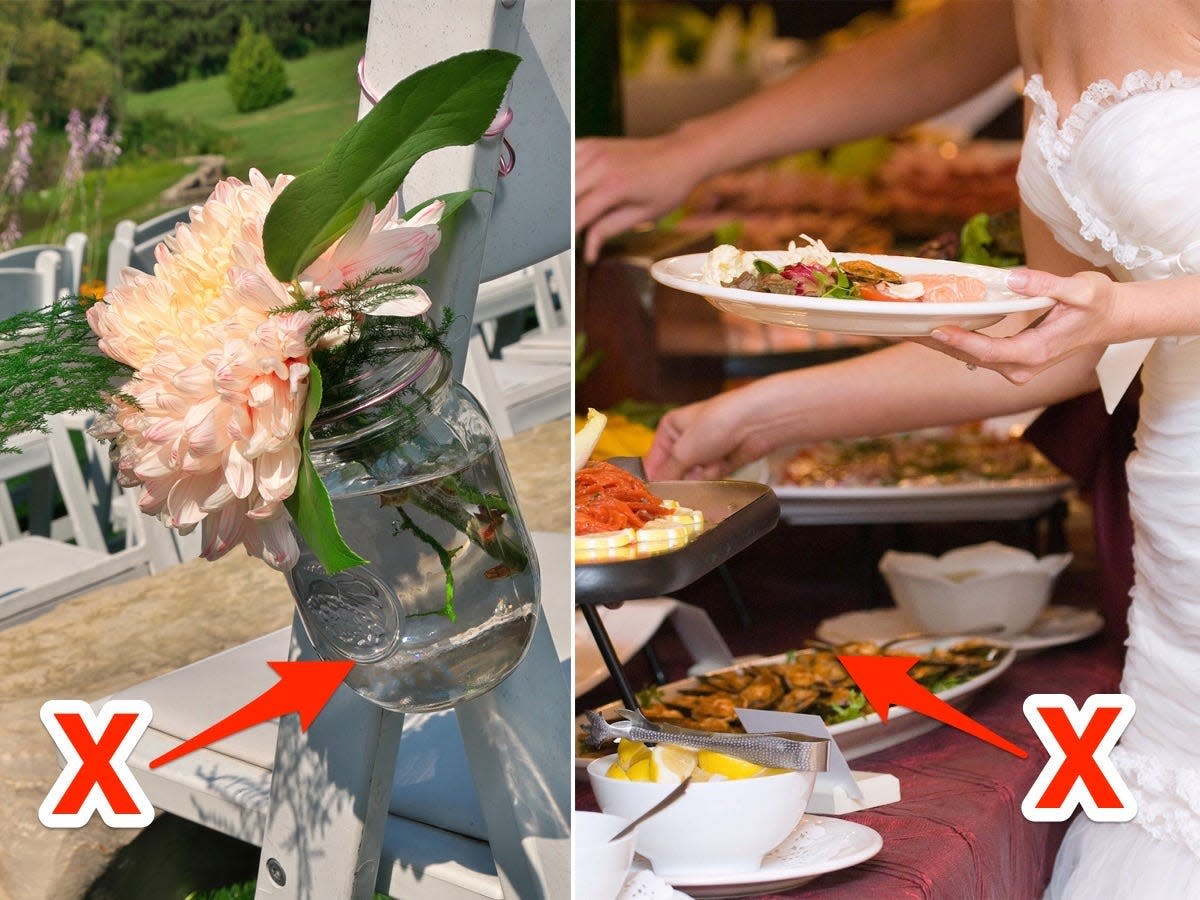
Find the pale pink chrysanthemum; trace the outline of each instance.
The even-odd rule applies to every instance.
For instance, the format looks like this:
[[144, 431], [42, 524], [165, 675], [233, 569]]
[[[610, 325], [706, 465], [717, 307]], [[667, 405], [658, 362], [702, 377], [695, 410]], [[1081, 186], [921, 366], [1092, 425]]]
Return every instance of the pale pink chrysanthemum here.
[[262, 224], [271, 203], [290, 179], [281, 176], [273, 184], [252, 170], [249, 185], [233, 178], [220, 182], [209, 199], [158, 248], [154, 275], [125, 270], [121, 285], [87, 311], [102, 352], [133, 367], [137, 374], [123, 389], [137, 404], [115, 401], [114, 420], [120, 429], [118, 467], [123, 483], [143, 486], [140, 509], [185, 532], [201, 525], [204, 557], [216, 559], [240, 543], [278, 569], [290, 568], [299, 556], [282, 503], [294, 490], [300, 462], [299, 438], [307, 387], [309, 348], [304, 340], [315, 316], [308, 312], [270, 313], [295, 301], [265, 266], [261, 238]]
[[[440, 242], [439, 221], [445, 205], [439, 200], [429, 204], [410, 219], [397, 219], [398, 197], [394, 196], [377, 216], [372, 203], [366, 204], [348, 231], [333, 245], [305, 269], [300, 278], [301, 283], [315, 294], [335, 291], [378, 270], [386, 268], [400, 270], [378, 276], [368, 283], [409, 281], [424, 271]], [[414, 316], [424, 314], [432, 304], [421, 287], [411, 285], [408, 295], [386, 301], [371, 312], [376, 315]]]

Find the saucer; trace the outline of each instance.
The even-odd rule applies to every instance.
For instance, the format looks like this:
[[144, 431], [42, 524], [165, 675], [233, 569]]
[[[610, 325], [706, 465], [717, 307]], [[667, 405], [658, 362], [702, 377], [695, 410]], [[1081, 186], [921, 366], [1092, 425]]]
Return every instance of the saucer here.
[[697, 900], [756, 896], [792, 888], [805, 883], [823, 874], [847, 868], [873, 857], [882, 847], [882, 837], [873, 829], [854, 822], [823, 816], [805, 815], [795, 831], [781, 844], [764, 857], [762, 866], [756, 871], [723, 875], [698, 873], [694, 875], [680, 874], [659, 877]]
[[[1075, 642], [1094, 635], [1104, 627], [1104, 619], [1098, 612], [1065, 605], [1051, 605], [1044, 610], [1027, 632], [1004, 639], [1021, 655]], [[890, 607], [845, 613], [825, 620], [818, 625], [815, 634], [819, 639], [834, 644], [863, 640], [884, 641], [922, 630], [913, 624], [896, 608]]]

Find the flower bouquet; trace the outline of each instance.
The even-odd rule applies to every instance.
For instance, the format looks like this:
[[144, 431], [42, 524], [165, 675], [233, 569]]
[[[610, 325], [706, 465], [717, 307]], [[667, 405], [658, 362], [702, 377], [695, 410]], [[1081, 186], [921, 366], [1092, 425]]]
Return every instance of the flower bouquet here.
[[[135, 490], [139, 509], [182, 533], [201, 529], [203, 557], [214, 560], [239, 545], [287, 574], [307, 629], [319, 653], [358, 661], [350, 685], [383, 705], [408, 710], [440, 708], [492, 687], [519, 662], [536, 618], [536, 569], [494, 434], [474, 399], [450, 379], [444, 336], [452, 322], [428, 320], [430, 301], [418, 278], [440, 243], [441, 228], [473, 192], [445, 195], [398, 215], [397, 190], [414, 163], [428, 151], [478, 142], [495, 118], [519, 58], [486, 49], [453, 57], [403, 79], [339, 140], [319, 166], [299, 176], [226, 178], [157, 249], [154, 274], [126, 270], [119, 285], [96, 303], [75, 297], [0, 324], [0, 440], [44, 426], [47, 415], [93, 410], [92, 435], [108, 443], [120, 485]], [[464, 580], [475, 603], [463, 609]]]

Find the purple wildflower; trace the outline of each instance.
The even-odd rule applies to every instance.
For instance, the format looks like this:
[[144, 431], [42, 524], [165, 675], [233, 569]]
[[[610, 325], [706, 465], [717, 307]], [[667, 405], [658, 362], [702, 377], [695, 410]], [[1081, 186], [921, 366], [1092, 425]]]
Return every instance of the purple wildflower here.
[[89, 142], [82, 116], [78, 109], [72, 109], [65, 130], [69, 140], [69, 149], [62, 175], [64, 182], [69, 185], [77, 183], [82, 177]]
[[28, 179], [32, 158], [30, 150], [36, 126], [31, 116], [25, 120], [14, 132], [15, 142], [11, 160], [4, 181], [4, 185], [7, 191], [11, 196], [16, 197], [22, 193]]
[[6, 229], [0, 235], [0, 251], [11, 249], [21, 239], [22, 235], [17, 214], [13, 213], [10, 217]]

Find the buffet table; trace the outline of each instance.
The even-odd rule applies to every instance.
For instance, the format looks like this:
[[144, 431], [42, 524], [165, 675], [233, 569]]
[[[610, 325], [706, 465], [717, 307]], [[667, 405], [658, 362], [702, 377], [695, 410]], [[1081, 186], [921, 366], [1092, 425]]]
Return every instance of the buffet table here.
[[[969, 709], [971, 716], [1030, 752], [1024, 761], [945, 726], [892, 748], [851, 762], [855, 770], [892, 773], [901, 780], [902, 801], [846, 817], [878, 830], [884, 841], [880, 854], [856, 867], [828, 874], [791, 892], [763, 896], [799, 896], [817, 898], [932, 898], [999, 897], [1016, 899], [1041, 897], [1067, 824], [1032, 823], [1023, 819], [1019, 805], [1048, 758], [1020, 710], [1025, 697], [1033, 693], [1062, 691], [1081, 703], [1088, 694], [1115, 691], [1120, 673], [1119, 653], [1099, 639], [1021, 659]], [[591, 789], [581, 780], [577, 793], [577, 808], [596, 809]]]
[[[1122, 649], [1102, 633], [1085, 641], [1019, 659], [1002, 677], [979, 693], [967, 713], [1031, 753], [1024, 761], [946, 726], [850, 763], [855, 770], [890, 773], [900, 778], [902, 801], [846, 817], [878, 830], [884, 841], [880, 854], [862, 864], [825, 875], [801, 887], [765, 897], [886, 898], [1040, 897], [1067, 825], [1030, 823], [1021, 816], [1020, 803], [1048, 758], [1024, 717], [1020, 705], [1032, 693], [1062, 692], [1081, 702], [1089, 694], [1115, 691], [1119, 681]], [[707, 606], [736, 654], [778, 652], [810, 635], [816, 621], [856, 601], [844, 568], [851, 528], [813, 529], [782, 526], [729, 563], [756, 616], [751, 628], [739, 627], [716, 579], [702, 580], [679, 598]], [[1053, 602], [1087, 606], [1097, 592], [1097, 576], [1090, 541], [1090, 519], [1082, 508], [1073, 506], [1066, 533], [1077, 559], [1059, 583]], [[989, 536], [1012, 539], [1002, 528], [985, 535], [959, 526], [931, 526], [918, 536], [924, 542], [951, 541], [953, 546]], [[678, 678], [681, 659], [668, 634], [655, 639], [669, 676]], [[581, 710], [613, 698], [611, 683], [580, 698]], [[577, 808], [595, 809], [595, 799], [585, 779], [578, 781]], [[633, 659], [627, 669], [638, 679], [640, 661]]]

